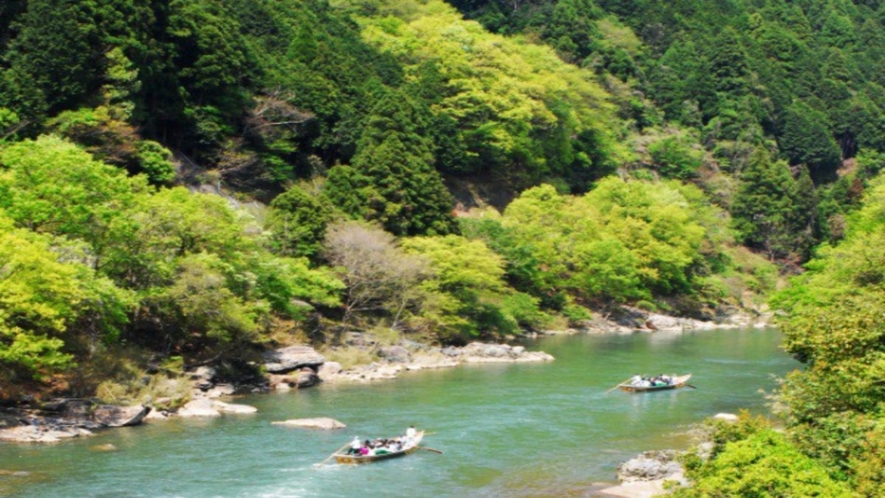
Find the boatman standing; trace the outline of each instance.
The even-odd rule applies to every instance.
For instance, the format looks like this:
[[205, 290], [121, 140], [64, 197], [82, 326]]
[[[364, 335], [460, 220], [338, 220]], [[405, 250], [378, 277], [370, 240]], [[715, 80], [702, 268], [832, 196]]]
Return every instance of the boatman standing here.
[[350, 454], [360, 454], [360, 450], [362, 445], [359, 436], [355, 436], [355, 437], [350, 446]]
[[415, 443], [415, 439], [417, 435], [417, 432], [414, 425], [410, 425], [406, 431], [405, 440], [405, 446], [412, 447]]

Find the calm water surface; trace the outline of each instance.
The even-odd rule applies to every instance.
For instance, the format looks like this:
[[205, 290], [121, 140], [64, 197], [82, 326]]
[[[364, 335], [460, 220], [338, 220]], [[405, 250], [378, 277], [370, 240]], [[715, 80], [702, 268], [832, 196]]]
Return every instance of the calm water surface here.
[[[462, 497], [591, 496], [592, 483], [615, 480], [616, 465], [646, 449], [685, 448], [692, 442], [686, 431], [709, 415], [748, 408], [758, 413], [766, 412], [764, 393], [776, 387], [775, 378], [799, 366], [777, 347], [781, 336], [774, 330], [734, 330], [619, 336], [568, 336], [543, 338], [526, 344], [529, 349], [548, 351], [557, 360], [539, 364], [487, 364], [405, 374], [396, 380], [366, 385], [323, 386], [299, 392], [250, 396], [237, 401], [258, 407], [259, 413], [202, 420], [176, 420], [108, 431], [94, 437], [52, 446], [0, 445], [0, 471], [26, 471], [28, 476], [0, 475], [0, 495], [35, 497], [253, 497], [456, 496]], [[410, 423], [430, 431], [423, 445], [444, 451], [444, 455], [423, 451], [407, 457], [366, 466], [315, 465], [357, 435], [363, 438], [401, 434]], [[605, 391], [635, 373], [693, 373], [692, 384], [698, 387], [644, 394]], [[348, 425], [340, 431], [316, 431], [272, 426], [271, 421], [327, 415]], [[91, 449], [100, 444], [114, 444], [120, 451], [105, 453]]]

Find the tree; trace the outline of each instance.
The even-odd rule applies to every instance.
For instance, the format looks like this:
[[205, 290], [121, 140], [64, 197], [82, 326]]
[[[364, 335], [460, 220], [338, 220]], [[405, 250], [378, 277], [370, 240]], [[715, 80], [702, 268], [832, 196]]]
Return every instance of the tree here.
[[81, 338], [93, 348], [102, 340], [114, 336], [125, 321], [125, 311], [129, 304], [129, 296], [113, 287], [110, 282], [96, 275], [77, 258], [78, 249], [63, 240], [13, 227], [13, 222], [0, 211], [0, 366], [0, 378], [5, 383], [27, 382], [33, 379], [44, 380], [73, 366], [77, 349], [74, 345]]
[[352, 165], [353, 171], [340, 172], [326, 184], [327, 196], [353, 217], [363, 216], [368, 220], [380, 222], [387, 231], [397, 235], [446, 234], [457, 229], [451, 212], [453, 202], [438, 173], [434, 168], [430, 141], [420, 134], [424, 116], [404, 95], [392, 94], [379, 102], [370, 115]]
[[781, 151], [792, 165], [803, 164], [807, 165], [813, 178], [818, 182], [833, 178], [835, 171], [841, 163], [840, 151], [828, 129], [828, 118], [823, 114], [814, 110], [802, 101], [796, 103], [786, 110], [782, 132], [778, 138], [778, 144]]
[[787, 257], [805, 250], [808, 241], [797, 240], [795, 233], [801, 233], [809, 227], [807, 221], [809, 214], [800, 211], [804, 206], [798, 204], [799, 199], [797, 186], [787, 164], [782, 161], [773, 161], [767, 151], [758, 148], [753, 154], [741, 177], [741, 184], [735, 196], [731, 209], [735, 227], [743, 243], [756, 248], [763, 249], [771, 260]]
[[18, 83], [25, 84], [26, 77], [28, 87], [22, 87], [20, 91], [27, 93], [35, 92], [43, 97], [47, 112], [53, 113], [83, 102], [99, 85], [101, 50], [97, 27], [92, 21], [90, 9], [91, 2], [66, 2], [60, 5], [52, 0], [28, 1], [28, 6], [18, 19], [17, 34], [11, 41], [7, 55], [13, 72], [24, 76]]
[[298, 256], [314, 257], [320, 250], [325, 234], [327, 225], [331, 220], [332, 208], [324, 202], [323, 198], [317, 199], [298, 186], [293, 186], [287, 191], [274, 199], [271, 204], [267, 225], [273, 232], [273, 242], [276, 253], [288, 256]]
[[417, 320], [423, 321], [445, 342], [463, 343], [474, 337], [496, 337], [516, 333], [520, 325], [537, 326], [543, 321], [536, 298], [509, 290], [504, 283], [504, 261], [480, 240], [470, 240], [454, 234], [440, 237], [419, 237], [403, 240], [403, 248], [407, 253], [420, 255], [430, 260], [433, 276], [422, 283], [422, 290], [428, 294], [422, 304], [421, 315]]
[[44, 136], [34, 140], [29, 140], [0, 149], [0, 160], [8, 169], [0, 172], [0, 190], [7, 194], [0, 199], [0, 205], [18, 225], [37, 232], [55, 234], [83, 240], [88, 243], [94, 255], [94, 266], [101, 266], [106, 251], [113, 243], [113, 226], [135, 202], [136, 192], [146, 188], [143, 177], [127, 178], [124, 172], [94, 160], [85, 152], [73, 144], [54, 136]]
[[357, 222], [351, 221], [331, 225], [327, 231], [324, 248], [324, 254], [329, 263], [339, 270], [341, 279], [346, 287], [342, 325], [350, 325], [357, 315], [369, 312], [383, 312], [392, 316], [394, 328], [398, 326], [403, 313], [420, 297], [414, 291], [421, 282], [430, 275], [426, 258], [405, 253], [395, 245], [393, 236], [379, 229]]

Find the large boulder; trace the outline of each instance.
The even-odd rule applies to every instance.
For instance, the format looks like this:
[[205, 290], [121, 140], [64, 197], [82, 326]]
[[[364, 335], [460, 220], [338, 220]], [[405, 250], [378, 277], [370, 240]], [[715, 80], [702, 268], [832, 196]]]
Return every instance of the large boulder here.
[[132, 426], [140, 424], [151, 410], [150, 407], [141, 405], [126, 407], [107, 405], [100, 405], [93, 411], [92, 415], [95, 421], [108, 427], [117, 427]]
[[276, 421], [271, 423], [274, 425], [279, 425], [283, 426], [307, 428], [326, 430], [338, 429], [346, 427], [346, 425], [334, 419], [325, 417], [318, 418], [293, 419], [284, 421]]
[[325, 358], [309, 346], [300, 346], [296, 345], [264, 353], [264, 365], [267, 372], [275, 374], [283, 374], [306, 367], [308, 367], [315, 371], [325, 362]]

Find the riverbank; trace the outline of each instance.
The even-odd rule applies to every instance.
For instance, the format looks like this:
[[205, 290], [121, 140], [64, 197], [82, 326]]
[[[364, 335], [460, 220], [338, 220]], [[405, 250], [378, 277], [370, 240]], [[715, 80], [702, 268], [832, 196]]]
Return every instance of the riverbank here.
[[216, 371], [209, 367], [200, 367], [188, 373], [186, 379], [191, 385], [189, 398], [174, 409], [161, 408], [176, 401], [163, 398], [132, 406], [115, 406], [102, 404], [92, 399], [59, 399], [37, 406], [8, 410], [0, 415], [0, 442], [23, 443], [57, 443], [67, 439], [88, 437], [104, 429], [137, 425], [146, 422], [175, 418], [218, 417], [224, 414], [247, 415], [258, 411], [252, 406], [224, 401], [244, 392], [286, 391], [313, 387], [322, 382], [337, 383], [364, 383], [395, 378], [404, 372], [428, 369], [452, 368], [465, 363], [535, 362], [554, 361], [548, 353], [528, 351], [523, 347], [504, 344], [473, 343], [461, 348], [452, 347], [438, 348], [407, 341], [400, 345], [377, 348], [378, 361], [345, 369], [339, 364], [328, 360], [310, 346], [298, 345], [267, 352], [263, 368], [268, 372], [266, 383], [236, 386], [217, 382]]

